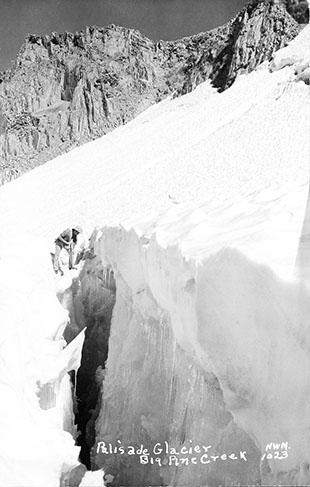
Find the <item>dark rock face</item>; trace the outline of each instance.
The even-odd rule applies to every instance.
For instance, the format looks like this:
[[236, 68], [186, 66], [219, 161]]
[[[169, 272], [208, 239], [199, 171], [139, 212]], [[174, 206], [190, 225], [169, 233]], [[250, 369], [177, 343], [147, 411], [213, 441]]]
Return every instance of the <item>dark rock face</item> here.
[[[238, 75], [252, 71], [261, 63], [265, 60], [270, 60], [274, 52], [284, 46], [298, 34], [298, 27], [296, 23], [285, 11], [283, 5], [271, 1], [263, 2], [253, 1], [240, 12], [232, 22], [228, 41], [224, 47], [218, 51], [214, 59], [210, 59], [209, 53], [204, 53], [193, 69], [189, 71], [189, 86], [193, 86], [191, 82], [194, 79], [200, 82], [205, 81], [209, 76], [213, 83], [220, 91], [224, 90], [230, 86]], [[211, 65], [211, 74], [208, 73], [208, 64]]]
[[103, 28], [89, 27], [78, 33], [52, 34], [48, 36], [29, 35], [21, 49], [13, 68], [0, 76], [0, 172], [11, 178], [73, 148], [108, 132], [132, 119], [149, 106], [172, 94], [176, 96], [190, 91], [208, 78], [222, 91], [232, 84], [238, 74], [250, 71], [297, 35], [298, 25], [282, 6], [269, 1], [251, 3], [232, 21], [209, 32], [171, 42], [153, 42], [138, 32], [113, 25]]
[[287, 10], [292, 17], [300, 24], [305, 24], [309, 23], [309, 6], [307, 0], [282, 0]]

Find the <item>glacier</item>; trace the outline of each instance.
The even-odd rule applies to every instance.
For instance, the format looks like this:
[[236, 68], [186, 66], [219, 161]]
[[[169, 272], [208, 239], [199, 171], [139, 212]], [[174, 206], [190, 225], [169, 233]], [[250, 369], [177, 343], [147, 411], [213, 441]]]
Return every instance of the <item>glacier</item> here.
[[[309, 279], [309, 94], [308, 77], [310, 29], [306, 26], [295, 40], [252, 74], [240, 76], [231, 88], [220, 95], [206, 82], [187, 95], [155, 105], [128, 124], [99, 139], [45, 164], [0, 188], [1, 394], [0, 487], [65, 486], [71, 473], [80, 469], [77, 427], [74, 423], [74, 388], [67, 372], [77, 373], [86, 351], [87, 319], [98, 325], [111, 313], [106, 367], [97, 371], [99, 409], [92, 416], [90, 458], [93, 472], [80, 471], [79, 480], [84, 487], [105, 482], [129, 486], [146, 485], [310, 485], [308, 420], [310, 399], [308, 321], [310, 314]], [[76, 271], [54, 278], [50, 255], [54, 238], [66, 227], [77, 223], [82, 225], [89, 247], [89, 255]], [[161, 465], [119, 452], [105, 454], [99, 444], [143, 447], [150, 452], [159, 448], [210, 447], [204, 463], [179, 464], [166, 452], [158, 453]], [[272, 444], [279, 444], [286, 454], [281, 461], [273, 451]], [[238, 459], [221, 459], [231, 454], [239, 455]]]
[[[263, 475], [260, 454], [271, 441], [288, 442], [291, 448], [284, 469], [291, 471], [290, 485], [308, 482], [307, 472], [308, 444], [309, 438], [306, 434], [309, 414], [309, 379], [306, 373], [309, 363], [309, 342], [307, 327], [310, 305], [309, 295], [305, 286], [279, 277], [264, 261], [267, 239], [284, 238], [293, 216], [282, 211], [282, 229], [271, 220], [267, 226], [276, 229], [266, 235], [265, 222], [269, 206], [273, 207], [275, 198], [282, 209], [286, 206], [283, 200], [306, 189], [297, 185], [280, 197], [278, 193], [268, 194], [267, 200], [250, 195], [247, 207], [244, 200], [242, 210], [256, 228], [246, 227], [257, 252], [261, 247], [262, 257], [254, 259], [254, 252], [246, 243], [244, 220], [233, 206], [216, 207], [214, 217], [209, 205], [190, 211], [184, 209], [172, 210], [155, 224], [136, 231], [123, 228], [105, 228], [98, 236], [98, 251], [105, 266], [114, 268], [117, 294], [113, 317], [106, 374], [103, 386], [101, 411], [97, 423], [97, 440], [115, 444], [120, 437], [127, 446], [133, 438], [151, 451], [153, 445], [166, 441], [178, 451], [187, 443], [213, 445], [213, 453], [233, 453], [239, 445], [248, 451], [248, 465], [238, 464], [223, 471], [218, 464], [207, 473], [206, 468], [184, 465], [158, 472], [156, 466], [147, 471], [144, 466], [135, 465], [134, 476], [121, 455], [113, 459], [112, 470], [122, 470], [121, 485], [170, 485], [172, 477], [177, 485], [205, 485], [207, 477], [211, 485], [248, 485], [258, 481], [261, 474], [269, 485], [280, 484], [284, 462], [269, 459], [270, 475]], [[95, 463], [110, 467], [109, 462], [98, 448], [94, 447]], [[292, 474], [297, 465], [302, 465], [298, 476]]]

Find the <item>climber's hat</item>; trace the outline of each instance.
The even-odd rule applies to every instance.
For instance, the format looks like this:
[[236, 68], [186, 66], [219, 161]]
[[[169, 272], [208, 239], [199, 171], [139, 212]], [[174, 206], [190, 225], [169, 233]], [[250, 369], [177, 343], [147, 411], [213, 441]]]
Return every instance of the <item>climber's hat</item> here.
[[74, 230], [78, 233], [82, 233], [83, 232], [82, 228], [78, 225], [77, 224], [74, 228], [73, 226], [73, 230]]

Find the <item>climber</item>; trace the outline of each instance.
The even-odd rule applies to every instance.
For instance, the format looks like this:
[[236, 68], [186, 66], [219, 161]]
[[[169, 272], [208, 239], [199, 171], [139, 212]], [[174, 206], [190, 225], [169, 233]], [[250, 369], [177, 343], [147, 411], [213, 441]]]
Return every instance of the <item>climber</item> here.
[[82, 232], [82, 228], [77, 225], [71, 229], [69, 228], [65, 230], [56, 238], [55, 243], [54, 269], [55, 273], [60, 272], [63, 276], [63, 272], [59, 265], [59, 259], [62, 249], [66, 249], [69, 255], [69, 269], [74, 269], [73, 255], [73, 251], [75, 246], [77, 242], [77, 236]]

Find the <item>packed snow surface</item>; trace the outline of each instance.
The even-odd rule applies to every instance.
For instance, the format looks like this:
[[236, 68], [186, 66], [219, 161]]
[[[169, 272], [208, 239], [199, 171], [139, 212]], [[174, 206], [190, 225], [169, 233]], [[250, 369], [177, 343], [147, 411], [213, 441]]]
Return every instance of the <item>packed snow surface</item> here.
[[[58, 486], [61, 473], [78, 465], [79, 448], [75, 446], [70, 387], [66, 372], [79, 366], [84, 331], [65, 349], [62, 335], [68, 316], [56, 298], [54, 278], [50, 256], [54, 240], [64, 228], [80, 224], [89, 236], [96, 225], [101, 228], [103, 260], [116, 266], [134, 287], [137, 259], [141, 252], [140, 243], [125, 248], [112, 238], [114, 231], [129, 232], [132, 227], [136, 235], [152, 241], [158, 251], [146, 253], [144, 264], [148, 282], [162, 307], [171, 307], [170, 290], [179, 288], [176, 268], [169, 273], [177, 280], [166, 282], [155, 263], [165, 261], [164, 268], [171, 268], [175, 259], [180, 261], [180, 271], [187, 261], [200, 284], [197, 298], [197, 330], [173, 322], [174, 332], [181, 346], [195, 354], [203, 367], [210, 367], [218, 376], [232, 411], [237, 409], [229, 395], [229, 363], [234, 374], [247, 363], [247, 372], [239, 383], [247, 392], [249, 408], [235, 413], [242, 427], [263, 442], [280, 431], [262, 414], [261, 403], [269, 393], [268, 414], [276, 409], [274, 398], [285, 403], [279, 414], [279, 424], [286, 441], [301, 441], [288, 467], [293, 468], [309, 447], [309, 433], [306, 427], [310, 404], [310, 385], [306, 372], [310, 367], [307, 321], [309, 317], [309, 299], [306, 289], [298, 276], [302, 274], [306, 285], [309, 274], [298, 269], [310, 247], [305, 215], [308, 193], [309, 167], [309, 86], [297, 76], [309, 66], [310, 31], [308, 26], [288, 47], [278, 52], [271, 66], [266, 63], [250, 75], [240, 77], [230, 89], [220, 95], [206, 82], [192, 93], [175, 100], [168, 99], [144, 112], [137, 119], [99, 139], [59, 157], [0, 188], [0, 240], [1, 342], [0, 383], [1, 391], [0, 418], [0, 486]], [[55, 281], [57, 289], [67, 286], [68, 275]], [[202, 304], [208, 301], [213, 303], [210, 317]], [[228, 359], [229, 346], [238, 351], [238, 356]], [[237, 308], [241, 309], [240, 320], [232, 320]], [[257, 312], [257, 320], [248, 321], [254, 308]], [[236, 291], [233, 300], [227, 298], [233, 287]], [[292, 398], [291, 412], [288, 407], [288, 397]], [[157, 291], [165, 285], [167, 293]], [[251, 381], [255, 390], [247, 389]]]

